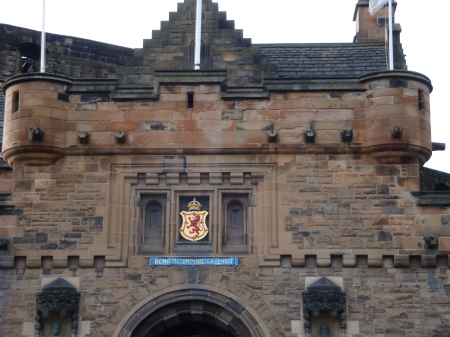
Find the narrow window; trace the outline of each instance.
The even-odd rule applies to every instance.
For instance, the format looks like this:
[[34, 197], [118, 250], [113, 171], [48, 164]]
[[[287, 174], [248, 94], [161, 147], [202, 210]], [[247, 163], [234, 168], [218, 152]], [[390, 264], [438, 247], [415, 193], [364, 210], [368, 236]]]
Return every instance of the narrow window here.
[[19, 95], [19, 91], [15, 91], [14, 93], [13, 91], [12, 106], [12, 113], [17, 112], [19, 109], [19, 101], [20, 97]]
[[424, 110], [425, 108], [425, 104], [424, 93], [422, 89], [419, 89], [418, 92], [418, 106], [419, 110]]
[[251, 222], [248, 211], [249, 203], [249, 193], [223, 193], [221, 199], [222, 199], [223, 215], [221, 219], [221, 235], [222, 253], [240, 253], [245, 254], [249, 253], [250, 247], [249, 233], [250, 231], [248, 227]]
[[159, 209], [151, 209], [150, 212], [150, 228], [153, 229], [158, 228], [160, 224], [160, 213]]
[[163, 194], [147, 194], [143, 193], [138, 195], [135, 202], [141, 210], [139, 219], [141, 226], [139, 227], [137, 240], [138, 248], [138, 254], [159, 254], [164, 253], [165, 249], [166, 239], [167, 218], [166, 214], [167, 210], [167, 195]]
[[239, 209], [232, 209], [231, 212], [231, 227], [235, 229], [239, 228], [240, 224], [240, 212], [243, 210]]
[[225, 252], [246, 252], [247, 250], [246, 225], [245, 227], [246, 219], [245, 208], [243, 204], [240, 200], [235, 199], [228, 202], [225, 207], [225, 215], [224, 238], [224, 246], [223, 248]]
[[[190, 63], [192, 64], [194, 63], [195, 55], [195, 41], [194, 39], [191, 43], [190, 50]], [[201, 41], [200, 58], [201, 62], [204, 62], [204, 56], [205, 52], [204, 43], [205, 42]]]
[[162, 245], [163, 243], [162, 236], [163, 238], [163, 207], [159, 202], [155, 201], [150, 201], [147, 205], [145, 209], [145, 214], [144, 237], [144, 245]]
[[187, 108], [189, 109], [193, 109], [194, 107], [194, 94], [192, 93], [188, 93], [187, 96]]

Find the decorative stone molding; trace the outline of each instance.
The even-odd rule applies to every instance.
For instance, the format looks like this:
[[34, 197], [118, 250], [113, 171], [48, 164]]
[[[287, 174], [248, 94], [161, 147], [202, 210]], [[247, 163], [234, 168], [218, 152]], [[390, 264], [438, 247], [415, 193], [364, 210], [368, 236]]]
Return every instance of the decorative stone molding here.
[[7, 80], [5, 82], [2, 89], [5, 94], [7, 89], [11, 86], [23, 83], [41, 81], [49, 81], [69, 85], [73, 83], [73, 79], [68, 77], [54, 74], [44, 73], [29, 73], [25, 74], [22, 74], [11, 77]]
[[417, 200], [417, 205], [420, 206], [442, 206], [440, 207], [450, 206], [450, 192], [446, 191], [432, 191], [428, 192], [420, 192], [420, 196], [418, 202]]
[[200, 71], [194, 70], [155, 70], [155, 92], [159, 94], [159, 88], [161, 84], [182, 84], [180, 83], [196, 84], [215, 83], [220, 84], [225, 83], [227, 78], [227, 70], [204, 70]]
[[[142, 331], [155, 331], [158, 327], [181, 325], [187, 321], [192, 321], [210, 323], [219, 319], [219, 326], [230, 334], [236, 336], [259, 337], [276, 336], [275, 331], [271, 331], [266, 322], [277, 322], [277, 318], [272, 315], [267, 305], [263, 302], [259, 302], [259, 309], [254, 308], [248, 303], [243, 302], [244, 298], [239, 298], [225, 289], [220, 289], [213, 286], [199, 284], [194, 286], [182, 284], [173, 286], [157, 292], [128, 308], [129, 313], [119, 322], [113, 322], [117, 325], [111, 337], [128, 337], [143, 336]], [[155, 317], [166, 317], [165, 321], [156, 319]], [[266, 314], [265, 319], [261, 318], [260, 313]], [[180, 305], [185, 309], [180, 312]], [[195, 310], [200, 306], [202, 310]]]
[[[243, 166], [238, 163], [209, 166], [204, 163], [195, 163], [196, 159], [182, 156], [172, 157], [167, 156], [160, 164], [134, 165], [113, 165], [110, 186], [109, 212], [106, 230], [107, 239], [106, 268], [118, 265], [125, 266], [128, 258], [138, 255], [143, 236], [144, 221], [142, 197], [163, 198], [168, 201], [164, 206], [164, 254], [180, 254], [179, 251], [188, 248], [176, 237], [179, 215], [183, 206], [178, 205], [183, 195], [208, 197], [211, 201], [211, 214], [215, 214], [210, 220], [210, 235], [208, 243], [195, 249], [208, 249], [209, 254], [222, 254], [225, 217], [221, 204], [230, 194], [248, 201], [244, 204], [249, 208], [247, 220], [248, 233], [253, 233], [256, 225], [263, 232], [270, 233], [271, 246], [278, 246], [278, 233], [273, 225], [276, 221], [276, 193], [261, 193], [273, 189], [277, 186], [273, 183], [273, 174], [276, 170], [276, 166], [271, 164], [254, 163]], [[263, 239], [247, 234], [246, 245], [248, 253], [252, 254], [254, 250], [266, 250], [268, 246], [256, 241]], [[271, 215], [257, 222], [258, 215], [269, 210]], [[117, 234], [123, 232], [131, 233], [133, 245], [130, 240]], [[120, 215], [116, 216], [117, 205], [121, 205]], [[266, 252], [257, 255], [265, 255]]]
[[323, 277], [308, 287], [307, 291], [302, 294], [303, 300], [303, 314], [305, 321], [304, 325], [307, 332], [309, 332], [311, 325], [310, 321], [312, 317], [316, 318], [320, 317], [322, 311], [326, 310], [329, 311], [331, 317], [339, 317], [341, 320], [340, 328], [345, 330], [347, 315], [346, 310], [347, 294], [341, 290], [341, 288], [326, 278]]
[[[431, 266], [437, 266], [440, 268], [449, 268], [449, 264], [448, 253], [450, 249], [450, 237], [439, 237], [436, 255], [427, 255], [426, 249], [435, 249], [437, 248], [413, 249], [406, 248], [408, 255], [400, 255], [398, 250], [375, 250], [369, 255], [353, 254], [349, 252], [350, 255], [343, 255], [342, 258], [334, 267], [353, 268], [411, 268], [413, 265], [413, 258], [420, 262], [421, 267], [428, 268]], [[332, 266], [332, 260], [337, 256], [332, 252], [317, 254], [317, 252], [311, 251], [306, 254], [290, 256], [290, 266], [294, 268], [314, 267], [315, 268], [328, 268]], [[116, 266], [111, 263], [113, 256], [109, 256], [105, 261], [105, 256], [71, 256], [77, 262], [75, 268], [108, 268]], [[259, 266], [274, 267], [281, 267], [281, 255], [271, 254], [267, 254], [257, 258]], [[43, 260], [41, 256], [34, 259], [27, 257], [24, 261], [24, 268], [43, 268]], [[0, 269], [20, 268], [15, 265], [13, 256], [0, 256]], [[48, 268], [68, 268], [68, 261], [67, 257], [62, 256], [60, 257], [54, 257]], [[131, 198], [133, 200], [130, 204], [132, 208], [139, 207], [138, 195], [133, 194]], [[423, 236], [418, 239], [422, 242]], [[405, 249], [401, 253], [406, 254]], [[10, 242], [9, 247], [13, 244], [7, 239]], [[253, 204], [256, 201], [251, 200]]]
[[62, 278], [59, 278], [44, 287], [42, 291], [36, 295], [36, 314], [35, 318], [38, 322], [36, 326], [37, 333], [41, 328], [41, 322], [46, 319], [50, 319], [50, 311], [56, 311], [61, 319], [70, 318], [72, 319], [72, 333], [76, 335], [80, 301], [80, 295], [76, 288]]

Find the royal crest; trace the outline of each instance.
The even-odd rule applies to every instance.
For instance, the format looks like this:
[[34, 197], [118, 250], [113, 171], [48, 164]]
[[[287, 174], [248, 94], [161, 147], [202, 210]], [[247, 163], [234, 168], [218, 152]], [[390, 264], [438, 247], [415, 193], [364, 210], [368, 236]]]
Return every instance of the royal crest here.
[[183, 223], [180, 229], [180, 234], [187, 240], [195, 242], [201, 240], [206, 237], [208, 233], [208, 229], [206, 225], [206, 218], [208, 215], [208, 211], [201, 211], [202, 205], [195, 199], [189, 203], [188, 206], [189, 211], [184, 211], [180, 213], [183, 219]]

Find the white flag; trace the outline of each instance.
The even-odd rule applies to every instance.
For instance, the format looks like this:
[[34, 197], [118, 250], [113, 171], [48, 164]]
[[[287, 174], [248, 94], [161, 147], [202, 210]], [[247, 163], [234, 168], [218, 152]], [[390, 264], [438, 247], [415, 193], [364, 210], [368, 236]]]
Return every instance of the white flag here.
[[370, 0], [369, 7], [369, 11], [371, 15], [372, 15], [384, 6], [390, 0]]

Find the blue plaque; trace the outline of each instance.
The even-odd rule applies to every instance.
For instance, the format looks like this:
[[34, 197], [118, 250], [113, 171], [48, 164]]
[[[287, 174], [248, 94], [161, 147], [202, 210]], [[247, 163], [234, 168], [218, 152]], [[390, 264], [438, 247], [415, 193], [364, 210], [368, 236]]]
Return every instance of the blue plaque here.
[[213, 265], [218, 266], [238, 266], [238, 257], [216, 258], [189, 258], [171, 257], [161, 258], [157, 257], [149, 258], [149, 266], [168, 266], [172, 265], [191, 266]]

